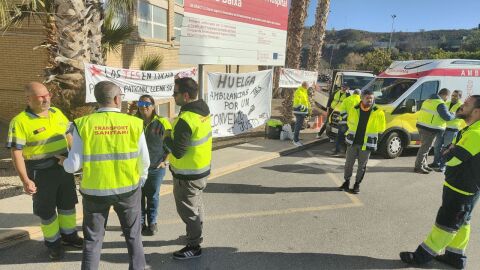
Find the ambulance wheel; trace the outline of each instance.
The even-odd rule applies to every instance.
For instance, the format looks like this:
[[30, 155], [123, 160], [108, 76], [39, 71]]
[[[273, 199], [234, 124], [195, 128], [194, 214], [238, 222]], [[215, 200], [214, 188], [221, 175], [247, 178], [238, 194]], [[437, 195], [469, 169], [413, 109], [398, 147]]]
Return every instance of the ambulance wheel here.
[[387, 135], [387, 136], [381, 143], [379, 149], [381, 154], [384, 158], [391, 159], [395, 158], [401, 155], [404, 147], [403, 139], [401, 135], [396, 132], [392, 132]]

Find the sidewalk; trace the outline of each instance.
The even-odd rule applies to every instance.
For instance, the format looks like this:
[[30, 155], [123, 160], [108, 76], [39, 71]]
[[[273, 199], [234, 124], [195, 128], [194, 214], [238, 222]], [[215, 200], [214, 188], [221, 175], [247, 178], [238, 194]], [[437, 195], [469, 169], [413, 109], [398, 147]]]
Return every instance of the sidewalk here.
[[[286, 141], [262, 139], [258, 139], [252, 142], [213, 151], [212, 164], [212, 172], [209, 181], [214, 181], [215, 178], [237, 171], [256, 164], [299, 151], [314, 144], [325, 142], [327, 138], [315, 139], [316, 134], [316, 130], [304, 130], [301, 135], [305, 146], [301, 147], [294, 146], [291, 141]], [[0, 200], [0, 249], [6, 247], [13, 245], [19, 241], [31, 239], [42, 240], [42, 234], [39, 225], [39, 219], [32, 214], [32, 204], [31, 197], [27, 195], [21, 195]], [[170, 194], [172, 191], [172, 175], [168, 172], [162, 185], [160, 195]], [[77, 224], [81, 226], [82, 217], [81, 200], [81, 196], [78, 197], [80, 202], [77, 206]]]

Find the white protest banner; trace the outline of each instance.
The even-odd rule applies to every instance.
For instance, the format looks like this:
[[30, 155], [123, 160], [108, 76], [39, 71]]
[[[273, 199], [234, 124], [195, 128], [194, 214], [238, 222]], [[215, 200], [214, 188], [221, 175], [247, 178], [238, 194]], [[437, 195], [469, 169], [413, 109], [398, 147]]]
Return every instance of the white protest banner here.
[[308, 82], [311, 86], [317, 82], [318, 73], [317, 72], [301, 70], [282, 68], [280, 78], [279, 87], [286, 88], [296, 88], [300, 86], [304, 81]]
[[211, 113], [212, 132], [214, 137], [223, 137], [236, 135], [257, 127], [265, 123], [271, 117], [272, 83], [273, 73], [271, 69], [266, 71], [238, 74], [208, 73], [208, 96], [207, 100]]
[[103, 66], [85, 63], [86, 95], [86, 102], [96, 102], [93, 91], [96, 84], [101, 81], [111, 81], [120, 87], [124, 96], [123, 101], [137, 101], [141, 95], [147, 94], [150, 95], [156, 99], [161, 98], [170, 98], [173, 93], [175, 76], [182, 77], [192, 77], [197, 81], [197, 69], [195, 68], [182, 69], [166, 71], [146, 71], [125, 69]]

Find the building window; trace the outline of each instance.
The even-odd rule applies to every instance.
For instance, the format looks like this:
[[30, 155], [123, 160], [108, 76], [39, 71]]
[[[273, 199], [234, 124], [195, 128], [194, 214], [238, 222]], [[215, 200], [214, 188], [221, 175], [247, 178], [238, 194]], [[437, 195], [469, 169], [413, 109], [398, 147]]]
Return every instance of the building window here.
[[156, 39], [167, 40], [167, 10], [151, 4], [141, 1], [140, 0], [138, 11], [138, 21], [139, 33], [141, 37], [146, 38], [152, 38]]
[[174, 31], [175, 41], [180, 42], [181, 31], [183, 18], [184, 17], [182, 14], [176, 13], [174, 15]]
[[175, 0], [176, 4], [182, 6], [184, 5], [184, 0]]

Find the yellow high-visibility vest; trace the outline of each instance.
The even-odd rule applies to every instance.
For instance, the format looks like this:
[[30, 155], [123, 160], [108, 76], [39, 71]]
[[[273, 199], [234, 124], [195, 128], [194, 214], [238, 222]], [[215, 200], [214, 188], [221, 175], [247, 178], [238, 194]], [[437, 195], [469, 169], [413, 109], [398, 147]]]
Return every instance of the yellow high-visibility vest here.
[[[370, 114], [367, 124], [365, 132], [365, 136], [363, 141], [362, 150], [376, 151], [378, 142], [379, 134], [383, 133], [386, 128], [386, 124], [384, 112], [378, 107], [374, 105]], [[345, 139], [348, 144], [352, 145], [354, 141], [359, 121], [360, 115], [360, 104], [359, 104], [349, 110], [347, 122], [348, 128]]]
[[[304, 88], [301, 85], [294, 93], [293, 105], [294, 113], [299, 114], [308, 114], [311, 110], [311, 105], [309, 101], [308, 94], [308, 89]], [[305, 108], [306, 109], [302, 110], [299, 109], [302, 104]]]
[[68, 144], [65, 135], [68, 131], [69, 121], [61, 111], [57, 108], [51, 107], [47, 117], [40, 116], [35, 114], [28, 109], [20, 113], [11, 120], [9, 128], [7, 145], [13, 147], [15, 146], [23, 151], [24, 160], [39, 160], [53, 157], [56, 155], [66, 153]]
[[349, 110], [359, 104], [361, 100], [360, 95], [356, 94], [352, 94], [352, 95], [343, 100], [339, 108], [341, 120], [340, 119], [339, 124], [346, 124], [347, 122], [348, 110]]
[[345, 98], [347, 98], [347, 93], [345, 92], [344, 94], [341, 90], [337, 90], [337, 91], [334, 95], [334, 97], [330, 105], [330, 108], [333, 110], [338, 110], [339, 107]]
[[423, 103], [417, 119], [417, 124], [424, 127], [437, 130], [445, 130], [446, 126], [446, 122], [440, 115], [437, 110], [438, 105], [445, 104], [444, 100], [438, 99], [426, 99]]
[[138, 188], [139, 182], [141, 162], [139, 155], [139, 143], [140, 137], [143, 131], [143, 121], [139, 118], [118, 112], [98, 112], [75, 120], [76, 127], [83, 142], [83, 177], [80, 187], [80, 191], [84, 194], [94, 196], [106, 196], [123, 194], [134, 190]]
[[173, 173], [180, 175], [199, 175], [209, 173], [211, 168], [212, 146], [212, 132], [210, 115], [205, 116], [189, 111], [185, 111], [180, 113], [180, 114], [173, 124], [172, 139], [175, 137], [175, 127], [179, 120], [182, 119], [188, 124], [192, 132], [190, 143], [184, 156], [178, 159], [173, 155], [170, 156], [170, 167]]
[[[449, 129], [454, 130], [458, 130], [463, 129], [466, 125], [465, 121], [462, 119], [456, 118], [456, 119], [449, 121], [446, 122], [446, 127]], [[455, 114], [462, 104], [461, 100], [456, 103], [448, 110], [451, 112]], [[451, 104], [451, 101], [447, 101], [446, 104], [447, 108], [449, 108]]]

